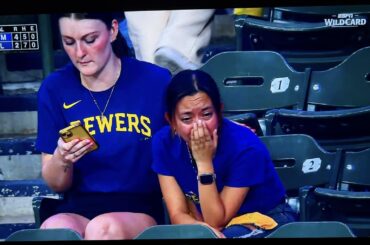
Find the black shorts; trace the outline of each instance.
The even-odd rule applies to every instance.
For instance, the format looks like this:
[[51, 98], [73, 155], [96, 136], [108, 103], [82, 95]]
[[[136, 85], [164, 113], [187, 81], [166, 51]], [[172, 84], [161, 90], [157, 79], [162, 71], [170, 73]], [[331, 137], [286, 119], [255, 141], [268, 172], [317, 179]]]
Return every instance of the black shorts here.
[[74, 193], [72, 194], [64, 194], [63, 199], [57, 200], [48, 198], [47, 200], [43, 200], [42, 204], [40, 207], [40, 219], [41, 223], [47, 218], [55, 214], [62, 213], [75, 213], [83, 216], [89, 219], [91, 219], [103, 213], [116, 212], [127, 212], [144, 213], [149, 215], [155, 219], [158, 224], [164, 224], [164, 213], [162, 197], [160, 193], [152, 194], [139, 194], [117, 193]]

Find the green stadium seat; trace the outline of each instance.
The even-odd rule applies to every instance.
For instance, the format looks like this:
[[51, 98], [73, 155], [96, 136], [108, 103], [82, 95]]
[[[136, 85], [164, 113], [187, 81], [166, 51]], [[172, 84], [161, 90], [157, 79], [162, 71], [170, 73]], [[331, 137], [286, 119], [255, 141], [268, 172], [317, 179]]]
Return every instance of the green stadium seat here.
[[343, 223], [334, 221], [306, 222], [294, 222], [283, 225], [278, 228], [273, 232], [264, 238], [333, 238], [356, 237], [347, 225]]
[[280, 54], [270, 51], [232, 51], [220, 53], [214, 56], [199, 69], [209, 73], [218, 84], [225, 108], [224, 109], [225, 113], [235, 114], [246, 112], [264, 112], [269, 109], [276, 108], [303, 108], [308, 79], [307, 74], [303, 72], [297, 72], [291, 68]]
[[308, 105], [307, 110], [326, 110], [334, 108], [348, 108], [370, 106], [370, 69], [367, 64], [370, 59], [370, 46], [358, 50], [351, 54], [350, 56], [337, 66], [327, 70], [321, 71], [312, 71], [308, 93], [307, 101]]
[[[245, 113], [255, 113], [262, 130], [264, 129], [263, 120], [264, 113], [269, 109], [278, 108], [286, 108], [303, 109], [308, 84], [309, 70], [305, 72], [297, 72], [291, 68], [280, 54], [270, 51], [231, 51], [217, 54], [208, 60], [200, 69], [210, 74], [215, 80], [219, 88], [224, 105], [224, 116], [233, 116]], [[233, 120], [238, 120], [234, 116]]]
[[270, 110], [265, 114], [266, 132], [267, 135], [283, 134], [308, 134], [315, 138], [324, 148], [330, 151], [334, 151], [338, 148], [349, 150], [360, 150], [370, 147], [370, 129], [367, 123], [370, 119], [370, 70], [366, 64], [370, 57], [370, 46], [356, 51], [352, 54], [340, 64], [330, 69], [322, 71], [312, 71], [309, 86], [306, 103], [307, 103], [306, 110], [298, 110], [280, 109]]
[[32, 241], [63, 241], [78, 240], [82, 240], [83, 238], [76, 232], [70, 229], [66, 229], [62, 228], [64, 229], [25, 229], [17, 231], [13, 233], [8, 237], [4, 240], [7, 242]]
[[330, 185], [330, 181], [336, 170], [339, 163], [340, 153], [328, 152], [318, 145], [316, 141], [310, 136], [302, 134], [293, 134], [289, 135], [284, 135], [264, 136], [260, 137], [261, 141], [265, 144], [269, 152], [278, 174], [287, 192], [287, 201], [299, 215], [299, 191], [301, 187], [306, 186], [322, 186], [322, 187]]
[[345, 223], [349, 226], [356, 236], [366, 237], [370, 237], [370, 179], [369, 175], [370, 169], [370, 148], [362, 151], [349, 151], [345, 152], [344, 157], [341, 162], [336, 184], [330, 188], [328, 187], [305, 187], [301, 189], [301, 208], [300, 212], [303, 219], [308, 221], [315, 220], [333, 220]]
[[208, 227], [204, 225], [198, 224], [176, 224], [172, 225], [158, 225], [147, 228], [136, 237], [133, 239], [142, 239], [140, 240], [147, 239], [204, 239], [217, 238], [214, 232]]
[[370, 147], [370, 127], [367, 125], [370, 120], [370, 106], [356, 108], [332, 110], [324, 111], [309, 111], [282, 109], [277, 109], [271, 110], [266, 113], [266, 135], [299, 134], [307, 134], [311, 136], [327, 151], [335, 151], [339, 148], [346, 150], [362, 150]]
[[370, 30], [367, 25], [359, 25], [354, 28], [334, 28], [327, 23], [328, 20], [337, 20], [342, 18], [337, 14], [348, 13], [353, 13], [355, 18], [359, 18], [368, 19], [370, 14], [370, 5], [360, 6], [342, 5], [344, 6], [316, 6], [294, 7], [278, 7], [271, 8], [269, 16], [262, 18], [257, 18], [245, 15], [239, 15], [235, 17], [235, 27], [237, 39], [237, 50], [270, 50], [275, 51], [283, 55], [291, 66], [298, 71], [303, 71], [308, 67], [314, 70], [325, 70], [335, 66], [340, 63], [353, 52], [363, 47], [370, 46]]

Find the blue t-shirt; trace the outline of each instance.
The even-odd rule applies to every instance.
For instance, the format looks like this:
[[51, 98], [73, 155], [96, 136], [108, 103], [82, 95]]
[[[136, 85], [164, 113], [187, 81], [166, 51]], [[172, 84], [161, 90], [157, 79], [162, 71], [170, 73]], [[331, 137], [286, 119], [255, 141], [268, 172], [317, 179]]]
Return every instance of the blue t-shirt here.
[[[157, 176], [151, 169], [152, 158], [151, 153], [152, 135], [166, 124], [164, 117], [165, 110], [164, 97], [166, 88], [171, 78], [171, 74], [167, 70], [152, 64], [125, 57], [122, 61], [122, 71], [105, 112], [106, 120], [101, 120], [99, 112], [88, 90], [82, 86], [78, 70], [70, 63], [60, 70], [49, 75], [43, 82], [38, 93], [38, 134], [36, 148], [42, 152], [52, 154], [57, 146], [58, 134], [59, 130], [67, 126], [74, 121], [80, 120], [85, 127], [93, 136], [99, 144], [99, 149], [87, 154], [74, 164], [73, 185], [70, 192], [91, 192], [144, 193], [160, 192]], [[100, 92], [92, 92], [102, 111], [107, 101], [112, 89]]]
[[[244, 213], [257, 211], [263, 213], [268, 212], [284, 200], [285, 190], [276, 172], [268, 151], [265, 146], [254, 133], [247, 128], [238, 125], [232, 122], [227, 119], [223, 119], [221, 129], [219, 132], [219, 141], [213, 164], [216, 175], [216, 183], [219, 193], [224, 186], [235, 187], [251, 187], [237, 214], [239, 215]], [[180, 137], [171, 135], [171, 130], [169, 126], [165, 126], [153, 137], [153, 162], [152, 167], [154, 171], [160, 174], [174, 177], [185, 195], [194, 197], [199, 199], [197, 176], [196, 170], [193, 168], [186, 143]], [[198, 210], [201, 211], [199, 203], [197, 205]]]

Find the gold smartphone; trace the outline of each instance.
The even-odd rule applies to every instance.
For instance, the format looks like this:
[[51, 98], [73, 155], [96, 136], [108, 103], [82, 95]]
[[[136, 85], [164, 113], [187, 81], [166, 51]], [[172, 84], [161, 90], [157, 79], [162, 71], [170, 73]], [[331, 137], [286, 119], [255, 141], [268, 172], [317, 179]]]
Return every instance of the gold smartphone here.
[[83, 126], [78, 122], [79, 123], [74, 123], [67, 127], [59, 131], [60, 136], [63, 140], [65, 142], [69, 142], [76, 138], [81, 140], [88, 139], [92, 140], [95, 143], [89, 148], [88, 152], [99, 149], [98, 148], [98, 144], [95, 140]]

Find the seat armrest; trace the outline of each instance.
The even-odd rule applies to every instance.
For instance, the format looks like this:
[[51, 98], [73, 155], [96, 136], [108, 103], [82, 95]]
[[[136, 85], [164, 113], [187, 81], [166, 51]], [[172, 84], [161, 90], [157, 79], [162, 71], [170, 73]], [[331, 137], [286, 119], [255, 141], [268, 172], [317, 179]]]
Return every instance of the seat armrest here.
[[327, 198], [344, 199], [349, 199], [353, 200], [355, 199], [366, 200], [366, 199], [370, 200], [370, 192], [364, 191], [359, 191], [353, 192], [355, 191], [337, 190], [327, 188], [323, 188], [317, 187], [314, 191], [315, 195], [316, 195]]
[[255, 113], [249, 112], [245, 113], [243, 113], [239, 114], [226, 116], [228, 119], [245, 125], [255, 130], [255, 133], [259, 136], [263, 136], [263, 133], [257, 117]]
[[299, 220], [302, 221], [307, 221], [311, 220], [311, 207], [315, 204], [315, 200], [312, 199], [312, 192], [314, 191], [315, 187], [313, 186], [304, 186], [299, 189]]

